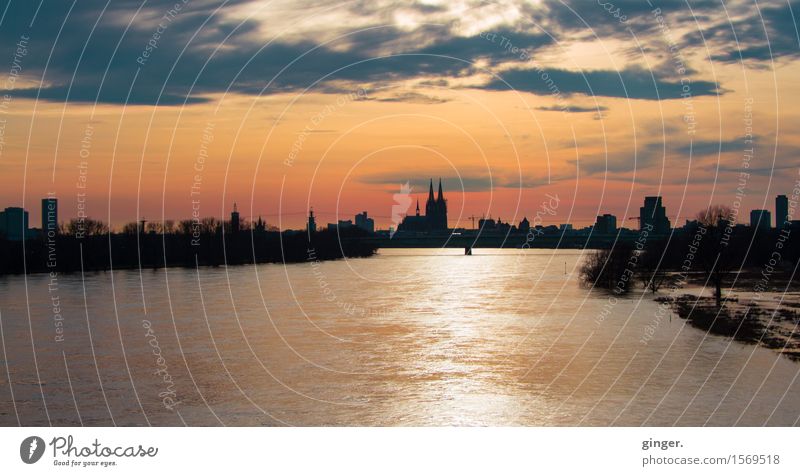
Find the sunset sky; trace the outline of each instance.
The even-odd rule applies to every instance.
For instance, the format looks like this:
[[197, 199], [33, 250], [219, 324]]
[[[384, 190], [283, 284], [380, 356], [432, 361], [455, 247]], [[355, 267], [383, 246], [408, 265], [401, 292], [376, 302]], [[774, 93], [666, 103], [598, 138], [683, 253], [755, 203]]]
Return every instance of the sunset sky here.
[[514, 222], [534, 215], [548, 195], [560, 197], [558, 214], [544, 218], [545, 223], [591, 224], [599, 213], [636, 217], [644, 195], [663, 195], [670, 219], [678, 225], [710, 203], [732, 204], [742, 171], [747, 172], [742, 210], [774, 207], [774, 195], [790, 193], [800, 166], [800, 37], [793, 21], [800, 13], [800, 1], [757, 1], [615, 0], [613, 5], [593, 0], [348, 2], [179, 0], [87, 2], [16, 0], [2, 5], [0, 86], [5, 97], [0, 106], [0, 207], [24, 205], [31, 213], [31, 226], [39, 226], [39, 200], [51, 191], [60, 198], [60, 220], [75, 216], [83, 192], [88, 214], [118, 226], [144, 215], [148, 220], [188, 218], [195, 200], [203, 216], [227, 216], [234, 201], [244, 217], [262, 216], [273, 226], [302, 228], [306, 210], [313, 205], [321, 225], [366, 209], [381, 229], [390, 226], [394, 196], [407, 181], [423, 206], [429, 178], [444, 179], [451, 226], [471, 226], [470, 216], [490, 215]]

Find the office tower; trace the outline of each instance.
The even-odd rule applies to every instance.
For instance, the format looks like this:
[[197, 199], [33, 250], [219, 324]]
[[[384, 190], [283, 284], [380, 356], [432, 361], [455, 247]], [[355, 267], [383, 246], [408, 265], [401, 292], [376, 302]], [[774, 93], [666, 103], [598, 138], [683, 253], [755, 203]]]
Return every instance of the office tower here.
[[647, 196], [644, 201], [644, 206], [640, 208], [640, 230], [644, 230], [653, 227], [649, 231], [656, 234], [668, 234], [670, 231], [670, 222], [666, 215], [666, 209], [662, 205], [662, 196]]
[[374, 233], [374, 221], [372, 218], [368, 218], [366, 210], [362, 213], [355, 216], [355, 225], [360, 228], [370, 233]]
[[757, 209], [750, 212], [750, 227], [761, 230], [769, 230], [771, 226], [771, 215], [769, 211], [761, 209]]
[[779, 229], [786, 227], [789, 220], [788, 213], [788, 199], [786, 195], [779, 195], [776, 197], [775, 208], [775, 227]]
[[10, 241], [20, 241], [25, 240], [28, 234], [29, 216], [27, 211], [19, 207], [7, 207], [0, 214], [0, 234], [2, 234]]
[[42, 235], [44, 238], [53, 237], [58, 234], [58, 202], [56, 198], [51, 197], [41, 199], [41, 225]]
[[605, 214], [596, 217], [596, 222], [594, 228], [594, 232], [598, 234], [612, 234], [616, 233], [617, 229], [616, 220], [616, 216], [609, 214]]

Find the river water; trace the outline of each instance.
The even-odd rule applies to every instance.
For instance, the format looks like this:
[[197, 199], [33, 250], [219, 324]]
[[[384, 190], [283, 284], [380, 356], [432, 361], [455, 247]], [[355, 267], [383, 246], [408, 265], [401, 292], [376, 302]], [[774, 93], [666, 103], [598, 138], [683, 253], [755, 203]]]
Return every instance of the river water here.
[[582, 288], [576, 279], [582, 251], [476, 249], [473, 256], [463, 256], [463, 250], [383, 249], [373, 258], [318, 263], [156, 270], [0, 277], [0, 320], [3, 340], [0, 370], [0, 425], [511, 425], [796, 425], [800, 416], [800, 366], [770, 350], [706, 334], [660, 308], [651, 296], [638, 293], [616, 300], [599, 291]]

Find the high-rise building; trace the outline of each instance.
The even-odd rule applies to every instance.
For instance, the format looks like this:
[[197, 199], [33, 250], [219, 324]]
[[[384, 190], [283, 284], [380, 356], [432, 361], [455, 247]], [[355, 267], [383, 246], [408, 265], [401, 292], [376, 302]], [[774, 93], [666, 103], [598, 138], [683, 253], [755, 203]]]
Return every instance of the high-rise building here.
[[788, 225], [789, 220], [788, 211], [788, 199], [786, 195], [777, 195], [775, 205], [775, 227], [781, 229]]
[[649, 231], [656, 234], [668, 234], [671, 228], [669, 220], [666, 215], [666, 210], [662, 203], [662, 196], [647, 196], [644, 201], [644, 206], [640, 208], [640, 230], [644, 230], [653, 227]]
[[769, 211], [761, 209], [757, 209], [755, 210], [751, 210], [750, 215], [750, 224], [751, 228], [762, 230], [769, 230], [771, 226], [771, 215]]
[[609, 214], [605, 214], [596, 217], [596, 222], [594, 226], [594, 233], [599, 234], [613, 234], [617, 232], [616, 216]]
[[0, 214], [0, 234], [4, 235], [8, 241], [21, 241], [27, 238], [28, 234], [29, 218], [28, 212], [19, 207], [7, 207]]
[[355, 216], [355, 225], [360, 228], [370, 233], [374, 233], [374, 221], [372, 218], [368, 218], [366, 210], [362, 213]]
[[58, 234], [58, 202], [56, 198], [51, 197], [41, 199], [41, 229], [43, 238], [52, 237]]

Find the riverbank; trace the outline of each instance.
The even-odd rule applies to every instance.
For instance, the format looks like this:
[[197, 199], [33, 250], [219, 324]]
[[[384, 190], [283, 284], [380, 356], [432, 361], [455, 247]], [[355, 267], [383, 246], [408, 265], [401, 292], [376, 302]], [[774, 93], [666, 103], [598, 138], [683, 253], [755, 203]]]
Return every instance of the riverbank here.
[[721, 307], [717, 309], [714, 297], [685, 294], [674, 298], [664, 297], [656, 298], [656, 301], [669, 303], [678, 316], [694, 327], [715, 335], [728, 337], [740, 342], [756, 345], [774, 350], [792, 360], [800, 362], [800, 293], [764, 293], [738, 292], [734, 291], [726, 296]]
[[96, 235], [79, 238], [69, 235], [60, 235], [52, 240], [29, 240], [25, 242], [0, 241], [0, 274], [64, 273], [118, 269], [212, 266], [272, 263], [297, 263], [373, 256], [377, 250], [376, 244], [364, 241], [361, 230], [354, 229], [338, 233], [326, 230], [309, 235], [304, 232], [254, 232], [193, 234], [125, 233]]

